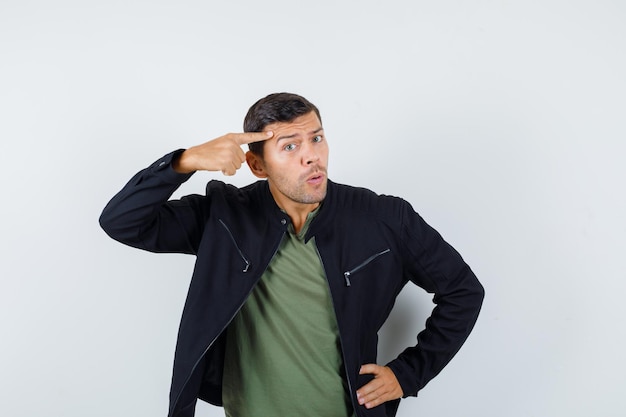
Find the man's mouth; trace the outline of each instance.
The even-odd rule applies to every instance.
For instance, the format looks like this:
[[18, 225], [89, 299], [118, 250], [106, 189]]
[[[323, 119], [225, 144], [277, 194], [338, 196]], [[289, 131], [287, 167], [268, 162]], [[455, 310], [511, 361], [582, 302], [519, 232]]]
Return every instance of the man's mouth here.
[[317, 172], [312, 175], [309, 176], [306, 181], [309, 184], [313, 185], [317, 185], [321, 184], [324, 180], [325, 176], [322, 172]]

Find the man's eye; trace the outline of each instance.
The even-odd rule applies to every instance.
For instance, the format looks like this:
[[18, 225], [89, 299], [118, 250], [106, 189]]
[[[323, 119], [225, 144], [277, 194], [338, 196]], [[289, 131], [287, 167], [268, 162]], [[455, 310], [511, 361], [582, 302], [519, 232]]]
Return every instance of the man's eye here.
[[295, 149], [296, 147], [296, 145], [292, 143], [293, 144], [290, 144], [286, 145], [283, 149], [287, 151], [291, 151]]
[[321, 142], [322, 140], [322, 136], [320, 135], [316, 135], [318, 136], [313, 137], [313, 142]]

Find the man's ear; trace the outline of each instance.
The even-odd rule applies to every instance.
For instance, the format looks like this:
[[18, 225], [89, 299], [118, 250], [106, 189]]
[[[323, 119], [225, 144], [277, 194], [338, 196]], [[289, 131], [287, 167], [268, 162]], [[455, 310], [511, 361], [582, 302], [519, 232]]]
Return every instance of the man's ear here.
[[250, 151], [247, 151], [245, 157], [246, 155], [246, 161], [250, 169], [255, 176], [259, 178], [267, 178], [267, 174], [264, 168], [264, 164], [262, 158], [256, 154]]

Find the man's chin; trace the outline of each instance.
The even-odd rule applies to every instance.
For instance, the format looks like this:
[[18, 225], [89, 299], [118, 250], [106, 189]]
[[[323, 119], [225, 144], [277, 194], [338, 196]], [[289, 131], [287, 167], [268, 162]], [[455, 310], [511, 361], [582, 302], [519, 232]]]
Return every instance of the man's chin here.
[[326, 195], [326, 189], [325, 186], [323, 192], [320, 192], [308, 195], [304, 199], [306, 204], [315, 204], [320, 203], [325, 199]]

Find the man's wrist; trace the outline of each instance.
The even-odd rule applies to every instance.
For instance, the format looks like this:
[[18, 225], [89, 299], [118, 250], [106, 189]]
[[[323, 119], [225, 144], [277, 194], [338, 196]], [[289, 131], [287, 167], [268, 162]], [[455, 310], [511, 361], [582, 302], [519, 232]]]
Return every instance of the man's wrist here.
[[195, 172], [195, 169], [191, 168], [188, 163], [189, 159], [189, 155], [188, 150], [185, 150], [176, 156], [172, 160], [172, 167], [177, 173], [184, 174], [189, 174]]

